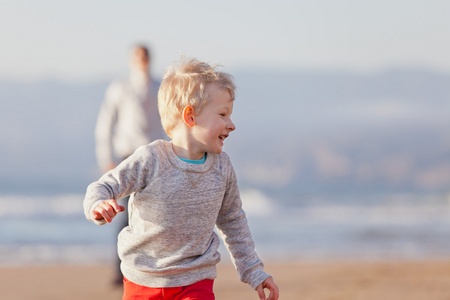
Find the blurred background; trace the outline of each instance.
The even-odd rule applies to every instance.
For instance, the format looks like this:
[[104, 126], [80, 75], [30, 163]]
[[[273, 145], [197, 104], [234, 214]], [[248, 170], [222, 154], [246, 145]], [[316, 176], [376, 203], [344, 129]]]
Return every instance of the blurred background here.
[[152, 51], [151, 74], [159, 80], [166, 67], [179, 59], [180, 53], [223, 66], [222, 70], [233, 74], [238, 88], [233, 117], [237, 129], [226, 142], [225, 149], [234, 163], [249, 221], [260, 255], [270, 261], [414, 260], [450, 258], [450, 131], [450, 18], [450, 2], [417, 0], [339, 1], [158, 1], [43, 1], [7, 0], [0, 4], [0, 266], [109, 263], [114, 259], [114, 226], [95, 226], [83, 218], [82, 203], [86, 186], [100, 176], [94, 153], [94, 129], [97, 116], [106, 89], [111, 80], [127, 75], [128, 50], [136, 43], [147, 43]]

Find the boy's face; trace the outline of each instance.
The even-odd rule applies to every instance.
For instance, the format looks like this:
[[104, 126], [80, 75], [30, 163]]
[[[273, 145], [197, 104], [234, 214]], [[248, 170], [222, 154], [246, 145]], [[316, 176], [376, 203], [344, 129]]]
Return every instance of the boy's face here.
[[228, 136], [231, 131], [235, 130], [235, 125], [231, 120], [231, 116], [233, 108], [233, 101], [228, 91], [220, 88], [215, 84], [211, 84], [206, 87], [206, 91], [208, 96], [208, 103], [203, 108], [200, 113], [195, 116], [195, 124], [193, 132], [194, 137], [198, 143], [199, 149], [202, 152], [221, 153], [224, 141]]

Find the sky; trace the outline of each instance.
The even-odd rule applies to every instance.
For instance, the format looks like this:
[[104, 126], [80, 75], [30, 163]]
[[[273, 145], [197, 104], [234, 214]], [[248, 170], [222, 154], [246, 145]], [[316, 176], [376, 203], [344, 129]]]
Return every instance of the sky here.
[[73, 1], [45, 0], [2, 0], [0, 4], [0, 80], [36, 81], [50, 79], [57, 79], [76, 82], [110, 78], [126, 72], [128, 50], [134, 43], [141, 42], [148, 44], [153, 52], [152, 75], [161, 76], [165, 68], [179, 59], [180, 54], [223, 65], [227, 71], [249, 68], [271, 68], [295, 70], [344, 70], [367, 73], [389, 68], [419, 68], [450, 72], [450, 1], [442, 0], [314, 0], [247, 1], [243, 0], [213, 1], [200, 0], [168, 1], [133, 0], [129, 1], [98, 0], [94, 1], [81, 0]]

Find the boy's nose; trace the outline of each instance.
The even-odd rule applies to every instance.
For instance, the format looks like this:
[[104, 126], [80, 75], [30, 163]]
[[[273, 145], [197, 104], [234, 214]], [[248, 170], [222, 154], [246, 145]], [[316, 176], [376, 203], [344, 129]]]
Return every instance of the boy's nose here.
[[228, 129], [230, 132], [235, 130], [236, 128], [233, 122], [232, 123], [231, 119], [228, 125]]

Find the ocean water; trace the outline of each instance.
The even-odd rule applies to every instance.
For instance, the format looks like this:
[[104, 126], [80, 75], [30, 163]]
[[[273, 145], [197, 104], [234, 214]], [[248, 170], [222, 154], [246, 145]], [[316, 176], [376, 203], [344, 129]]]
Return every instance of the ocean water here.
[[[279, 261], [370, 260], [405, 260], [450, 259], [450, 204], [446, 195], [435, 194], [341, 195], [285, 195], [269, 194], [259, 190], [242, 190], [241, 195], [258, 253], [264, 260]], [[12, 265], [79, 264], [108, 263], [115, 259], [115, 239], [117, 228], [114, 223], [103, 226], [97, 226], [85, 219], [82, 210], [83, 193], [66, 195], [39, 196], [7, 195], [0, 196], [0, 266]], [[225, 248], [221, 247], [223, 261], [229, 261], [229, 256]]]

